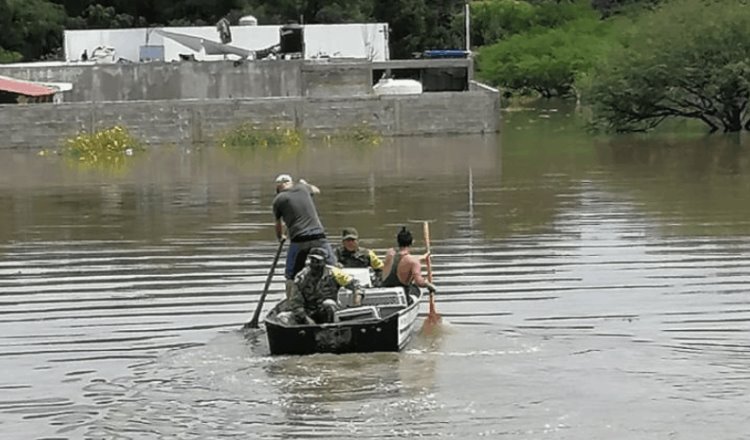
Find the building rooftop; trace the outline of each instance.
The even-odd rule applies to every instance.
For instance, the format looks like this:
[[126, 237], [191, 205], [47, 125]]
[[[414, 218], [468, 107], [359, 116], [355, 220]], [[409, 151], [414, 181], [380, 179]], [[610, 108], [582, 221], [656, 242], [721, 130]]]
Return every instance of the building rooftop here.
[[14, 79], [9, 77], [0, 76], [0, 91], [34, 97], [52, 95], [57, 91], [49, 87], [32, 82]]

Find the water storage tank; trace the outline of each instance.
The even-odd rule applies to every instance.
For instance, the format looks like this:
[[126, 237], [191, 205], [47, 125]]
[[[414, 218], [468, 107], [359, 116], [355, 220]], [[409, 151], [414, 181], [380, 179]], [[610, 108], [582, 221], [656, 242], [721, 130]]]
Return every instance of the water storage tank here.
[[239, 19], [239, 25], [244, 26], [257, 26], [258, 22], [257, 18], [251, 15], [247, 15], [242, 17]]
[[411, 79], [393, 79], [388, 78], [384, 79], [381, 79], [378, 83], [373, 86], [373, 92], [377, 95], [391, 95], [414, 94], [421, 94], [423, 90], [422, 84], [418, 81]]
[[304, 39], [303, 26], [296, 24], [288, 24], [280, 27], [280, 54], [297, 54], [301, 57], [304, 52]]

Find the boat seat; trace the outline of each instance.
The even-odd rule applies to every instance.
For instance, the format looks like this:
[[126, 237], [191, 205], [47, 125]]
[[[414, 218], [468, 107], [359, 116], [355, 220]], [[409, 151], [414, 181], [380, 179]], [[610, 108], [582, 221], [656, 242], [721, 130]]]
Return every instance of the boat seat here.
[[380, 288], [366, 289], [365, 294], [362, 300], [362, 305], [370, 305], [381, 306], [385, 305], [392, 306], [407, 306], [407, 300], [403, 287], [389, 287], [387, 288]]
[[[364, 289], [364, 295], [361, 304], [363, 306], [385, 306], [398, 308], [407, 306], [407, 300], [403, 288], [399, 287], [392, 287], [388, 288], [374, 288]], [[347, 289], [343, 288], [338, 291], [338, 300], [340, 305], [345, 308], [354, 306], [354, 302], [353, 293]]]
[[369, 319], [379, 320], [380, 316], [376, 307], [372, 306], [362, 306], [358, 307], [354, 307], [341, 310], [334, 313], [334, 322], [343, 322], [357, 320], [371, 320]]

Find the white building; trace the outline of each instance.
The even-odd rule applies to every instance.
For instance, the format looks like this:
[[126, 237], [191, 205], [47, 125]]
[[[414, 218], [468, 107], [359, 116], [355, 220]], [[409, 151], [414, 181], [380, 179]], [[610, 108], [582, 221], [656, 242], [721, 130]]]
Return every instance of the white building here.
[[[188, 39], [205, 40], [207, 46], [215, 47], [221, 44], [219, 34], [215, 26], [201, 27], [165, 27], [91, 30], [65, 30], [64, 35], [64, 49], [66, 61], [80, 61], [85, 50], [89, 58], [96, 48], [114, 48], [114, 54], [109, 61], [123, 59], [135, 62], [151, 60], [175, 61], [180, 60], [180, 55], [193, 57], [197, 60], [241, 59], [238, 55], [215, 55], [207, 54], [205, 49], [195, 50], [195, 45], [191, 48], [165, 35], [182, 34]], [[329, 58], [349, 58], [368, 59], [374, 61], [385, 61], [389, 59], [388, 40], [388, 24], [384, 23], [304, 25], [304, 59]], [[279, 43], [281, 25], [270, 25], [254, 26], [231, 26], [232, 41], [228, 44], [238, 52], [262, 50]]]

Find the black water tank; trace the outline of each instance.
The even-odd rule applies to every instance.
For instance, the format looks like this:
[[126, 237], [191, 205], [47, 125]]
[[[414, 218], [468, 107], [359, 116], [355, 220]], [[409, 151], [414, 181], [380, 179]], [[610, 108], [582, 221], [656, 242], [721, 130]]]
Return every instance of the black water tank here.
[[297, 53], [301, 55], [304, 51], [304, 39], [303, 26], [296, 24], [288, 24], [280, 27], [280, 53], [284, 54]]

